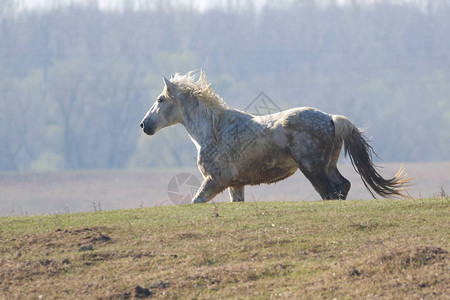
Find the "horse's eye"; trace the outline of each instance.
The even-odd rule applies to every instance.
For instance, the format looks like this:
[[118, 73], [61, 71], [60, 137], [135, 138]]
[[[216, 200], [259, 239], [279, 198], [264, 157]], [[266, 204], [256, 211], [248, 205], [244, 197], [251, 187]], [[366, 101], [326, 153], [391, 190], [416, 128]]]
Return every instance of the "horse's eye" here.
[[159, 98], [156, 100], [160, 103], [163, 102], [164, 99], [163, 98]]

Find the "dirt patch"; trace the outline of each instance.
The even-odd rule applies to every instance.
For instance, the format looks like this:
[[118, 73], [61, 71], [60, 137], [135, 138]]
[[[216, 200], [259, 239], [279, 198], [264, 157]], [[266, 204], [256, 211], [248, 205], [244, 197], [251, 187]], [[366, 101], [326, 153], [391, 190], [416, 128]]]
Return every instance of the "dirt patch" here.
[[148, 289], [149, 288], [144, 288], [140, 286], [136, 286], [135, 289], [134, 294], [136, 298], [147, 298], [153, 295], [153, 292]]
[[78, 234], [93, 232], [98, 232], [106, 231], [110, 230], [106, 227], [100, 227], [96, 226], [94, 227], [87, 227], [76, 229], [67, 229], [63, 230], [60, 228], [55, 229], [55, 232], [67, 234], [77, 235]]
[[92, 244], [88, 244], [88, 245], [81, 246], [79, 249], [80, 252], [88, 251], [92, 251], [94, 250], [94, 246]]
[[67, 268], [63, 264], [56, 261], [52, 259], [41, 259], [33, 261], [29, 260], [24, 261], [20, 261], [8, 259], [3, 261], [0, 265], [0, 280], [3, 285], [7, 286], [18, 280], [32, 281], [36, 278], [43, 276], [48, 276], [50, 277], [65, 271]]
[[46, 266], [55, 265], [56, 263], [57, 262], [51, 259], [41, 259], [43, 260], [39, 260], [39, 262], [42, 266]]
[[142, 258], [148, 258], [155, 257], [155, 254], [148, 252], [143, 252], [129, 251], [124, 253], [110, 252], [99, 252], [96, 251], [92, 252], [87, 252], [82, 254], [81, 259], [84, 265], [90, 266], [96, 264], [100, 262], [118, 260], [128, 258], [132, 258], [138, 260]]
[[362, 272], [356, 268], [354, 266], [353, 269], [352, 267], [348, 273], [348, 276], [353, 277], [357, 276], [357, 277], [361, 276]]
[[111, 238], [108, 236], [101, 233], [100, 233], [98, 237], [93, 237], [91, 240], [91, 242], [107, 242], [111, 241]]
[[156, 282], [149, 286], [151, 287], [148, 288], [153, 289], [163, 289], [167, 288], [171, 286], [171, 283], [167, 281], [163, 281], [161, 280]]
[[184, 233], [179, 233], [173, 236], [177, 240], [184, 240], [199, 239], [203, 238], [205, 236], [203, 233], [187, 232], [182, 232]]
[[393, 266], [397, 266], [401, 268], [408, 268], [412, 267], [415, 268], [420, 267], [426, 265], [431, 265], [435, 263], [444, 261], [444, 260], [448, 259], [448, 251], [447, 251], [438, 247], [429, 246], [431, 247], [420, 247], [408, 250], [397, 251], [381, 256], [380, 260], [382, 264], [387, 264]]
[[132, 295], [137, 299], [141, 299], [150, 298], [157, 295], [158, 290], [162, 290], [167, 288], [171, 286], [171, 282], [165, 281], [160, 280], [152, 284], [147, 288], [148, 287], [143, 287], [139, 285], [135, 286], [133, 292], [126, 292], [114, 295], [106, 299], [131, 299]]

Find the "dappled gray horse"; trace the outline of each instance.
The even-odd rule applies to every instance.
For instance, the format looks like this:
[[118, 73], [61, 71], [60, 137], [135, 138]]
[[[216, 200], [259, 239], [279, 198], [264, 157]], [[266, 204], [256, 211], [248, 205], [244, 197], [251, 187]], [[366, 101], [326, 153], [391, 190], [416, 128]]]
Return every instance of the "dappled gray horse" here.
[[145, 116], [140, 125], [146, 134], [153, 135], [162, 128], [180, 123], [184, 126], [197, 148], [198, 154], [197, 163], [204, 179], [192, 202], [202, 203], [210, 200], [225, 189], [229, 189], [231, 201], [244, 201], [244, 186], [276, 182], [290, 176], [300, 169], [323, 199], [345, 199], [350, 189], [350, 182], [341, 175], [336, 166], [342, 146], [349, 157], [355, 169], [360, 175], [366, 187], [373, 196], [377, 194], [384, 197], [395, 196], [404, 196], [403, 191], [408, 182], [401, 170], [391, 179], [384, 179], [378, 172], [372, 161], [372, 149], [362, 132], [344, 116], [331, 115], [313, 108], [305, 107], [295, 108], [265, 116], [256, 116], [228, 107], [220, 97], [212, 91], [203, 72], [196, 81], [191, 72], [185, 75], [176, 74], [169, 80], [164, 78], [165, 88]]

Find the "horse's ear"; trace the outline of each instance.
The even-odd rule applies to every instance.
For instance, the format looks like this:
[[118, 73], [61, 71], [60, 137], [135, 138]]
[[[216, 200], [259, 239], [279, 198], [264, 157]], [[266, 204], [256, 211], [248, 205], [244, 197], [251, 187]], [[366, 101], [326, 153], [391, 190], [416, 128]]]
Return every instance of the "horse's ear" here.
[[170, 94], [174, 94], [175, 93], [176, 85], [169, 80], [163, 76], [163, 80], [166, 87]]

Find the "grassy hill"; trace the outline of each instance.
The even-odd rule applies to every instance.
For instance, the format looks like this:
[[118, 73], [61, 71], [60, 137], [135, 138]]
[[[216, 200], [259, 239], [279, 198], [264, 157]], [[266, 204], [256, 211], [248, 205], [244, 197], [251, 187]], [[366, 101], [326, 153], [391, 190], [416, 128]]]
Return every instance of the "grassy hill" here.
[[0, 299], [53, 299], [62, 298], [83, 299], [174, 298], [221, 298], [307, 298], [409, 298], [442, 299], [450, 295], [449, 252], [450, 246], [449, 231], [450, 201], [447, 197], [434, 199], [312, 202], [228, 203], [150, 208], [30, 217], [0, 217]]

